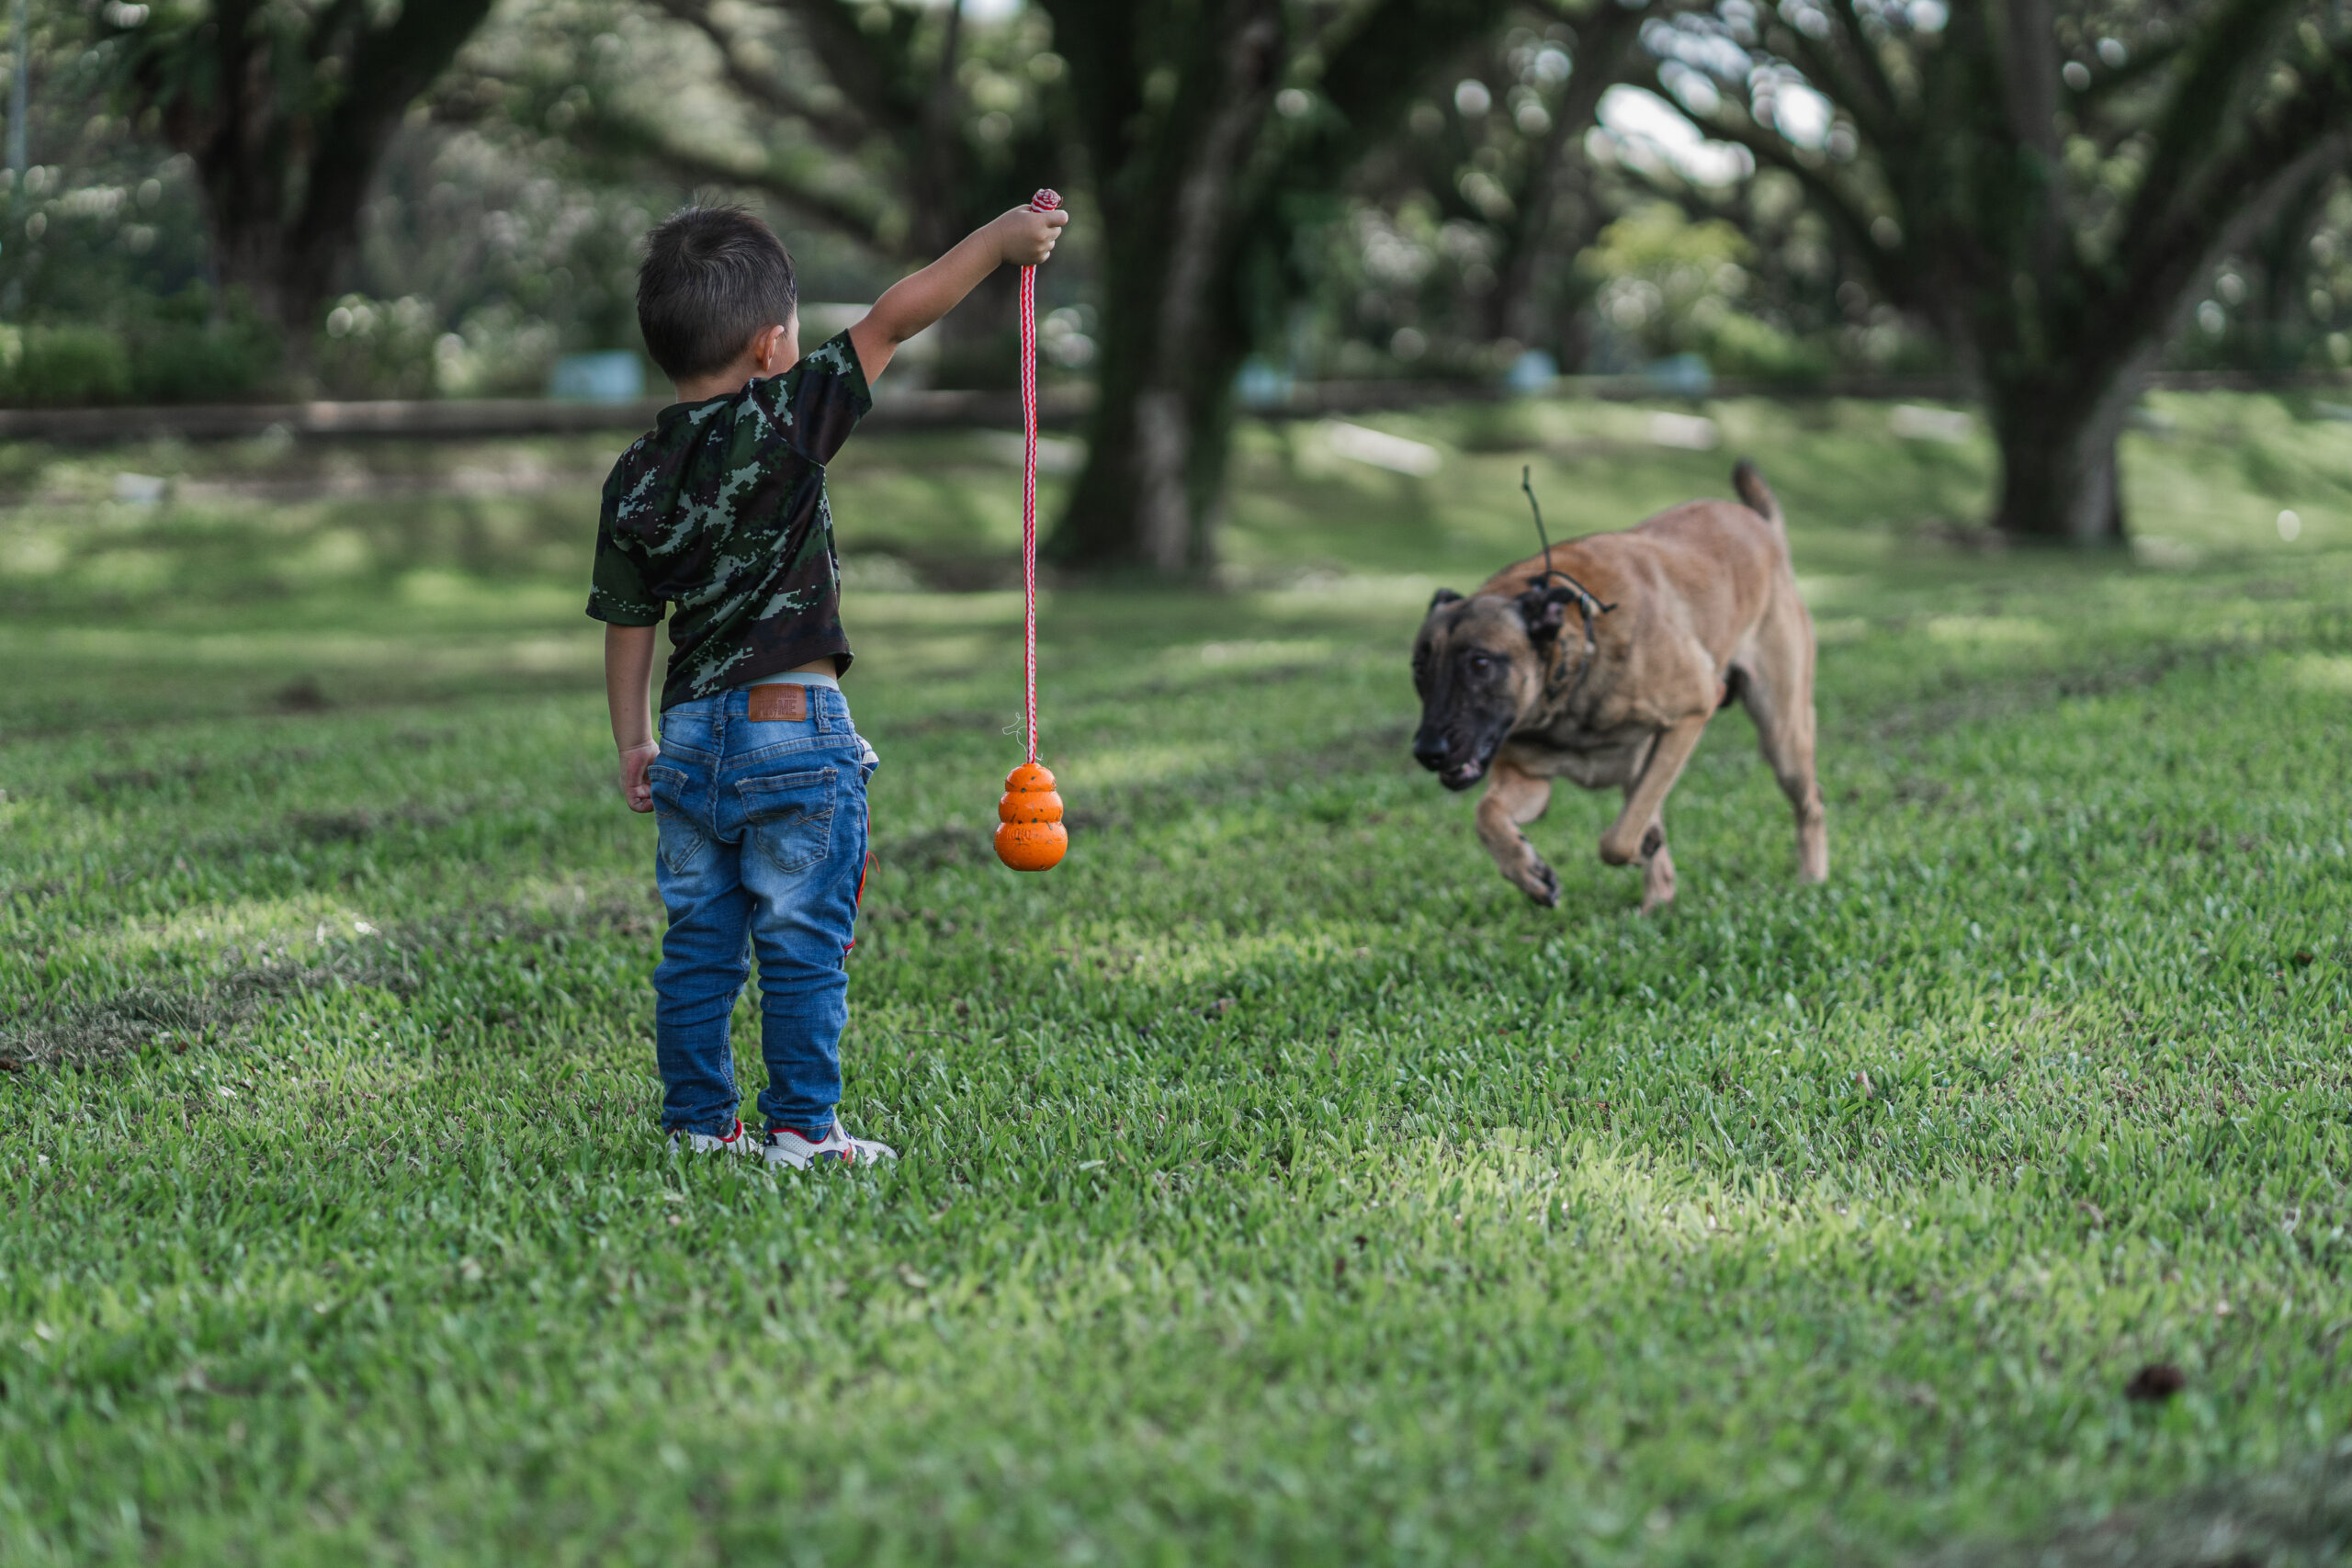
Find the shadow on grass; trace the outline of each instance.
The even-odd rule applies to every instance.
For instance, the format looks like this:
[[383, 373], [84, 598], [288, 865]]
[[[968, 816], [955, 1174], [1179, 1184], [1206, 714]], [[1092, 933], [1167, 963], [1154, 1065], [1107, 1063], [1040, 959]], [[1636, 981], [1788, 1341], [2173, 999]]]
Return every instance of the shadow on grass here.
[[2334, 1454], [2283, 1472], [2217, 1483], [2170, 1500], [2120, 1509], [2098, 1521], [2076, 1524], [2033, 1540], [1960, 1545], [1922, 1560], [1919, 1568], [2302, 1568], [2342, 1563], [2352, 1550], [2352, 1460], [2341, 1444]]

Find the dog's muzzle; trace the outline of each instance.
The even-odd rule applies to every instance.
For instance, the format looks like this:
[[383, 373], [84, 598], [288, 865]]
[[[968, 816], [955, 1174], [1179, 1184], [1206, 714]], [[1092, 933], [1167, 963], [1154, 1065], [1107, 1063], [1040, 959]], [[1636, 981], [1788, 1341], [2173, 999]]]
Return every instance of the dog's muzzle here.
[[1412, 752], [1416, 761], [1426, 769], [1438, 774], [1441, 784], [1451, 792], [1470, 788], [1483, 777], [1487, 768], [1487, 757], [1476, 748], [1465, 757], [1459, 754], [1456, 748], [1444, 738], [1425, 733], [1416, 736]]

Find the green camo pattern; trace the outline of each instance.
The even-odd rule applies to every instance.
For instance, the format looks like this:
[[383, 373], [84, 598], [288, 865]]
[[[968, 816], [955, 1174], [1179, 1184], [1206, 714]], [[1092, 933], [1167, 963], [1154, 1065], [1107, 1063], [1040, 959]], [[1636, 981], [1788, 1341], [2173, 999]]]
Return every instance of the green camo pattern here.
[[824, 468], [872, 404], [871, 390], [846, 331], [806, 355], [780, 377], [752, 380], [737, 392], [663, 410], [655, 429], [624, 453], [605, 482], [587, 614], [619, 626], [655, 626], [670, 610], [672, 653], [660, 703], [663, 710], [830, 656], [845, 671], [853, 656], [839, 615], [839, 570]]

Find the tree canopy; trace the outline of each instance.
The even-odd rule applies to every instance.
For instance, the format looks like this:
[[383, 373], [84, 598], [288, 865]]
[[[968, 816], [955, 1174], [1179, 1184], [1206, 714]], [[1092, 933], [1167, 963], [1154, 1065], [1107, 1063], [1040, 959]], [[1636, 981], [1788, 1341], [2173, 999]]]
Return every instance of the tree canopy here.
[[2205, 4], [2119, 5], [2108, 0], [2012, 0], [1951, 6], [1861, 0], [1800, 0], [1773, 16], [1743, 0], [1655, 28], [1651, 43], [1697, 121], [1794, 179], [1875, 290], [1933, 332], [1978, 379], [2005, 459], [1996, 525], [2017, 535], [2091, 542], [2122, 534], [2115, 443], [2141, 380], [2224, 256], [2299, 204], [2308, 211], [2352, 152], [2352, 39], [2335, 6], [2295, 0], [2205, 0]]
[[[1042, 183], [1064, 188], [1081, 221], [1047, 278], [1049, 377], [1091, 387], [1086, 461], [1052, 541], [1065, 564], [1188, 573], [1210, 565], [1239, 387], [1262, 399], [1303, 379], [1520, 380], [1696, 355], [1719, 374], [1797, 385], [1890, 373], [1953, 376], [1981, 399], [2004, 459], [1995, 520], [2016, 536], [2095, 542], [2121, 533], [2115, 435], [2151, 367], [2233, 367], [2270, 375], [2352, 368], [2352, 183], [2347, 183], [2347, 28], [2325, 0], [1035, 0], [1011, 6], [937, 0], [185, 0], [85, 8], [35, 0], [28, 166], [7, 191], [15, 225], [0, 250], [0, 389], [17, 400], [537, 390], [559, 353], [633, 347], [632, 245], [652, 218], [690, 199], [745, 199], [770, 214], [795, 251], [809, 299], [860, 299]], [[1001, 386], [1011, 380], [1010, 301], [1006, 285], [950, 319], [931, 372], [943, 385]]]

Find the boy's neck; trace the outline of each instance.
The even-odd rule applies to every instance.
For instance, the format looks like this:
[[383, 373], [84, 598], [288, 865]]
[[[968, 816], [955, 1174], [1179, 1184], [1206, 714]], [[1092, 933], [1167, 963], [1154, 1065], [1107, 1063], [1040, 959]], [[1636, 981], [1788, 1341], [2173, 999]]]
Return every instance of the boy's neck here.
[[786, 322], [759, 332], [733, 362], [707, 375], [673, 380], [678, 401], [697, 402], [735, 392], [753, 379], [775, 376], [787, 371], [799, 357], [797, 311]]
[[747, 356], [737, 364], [707, 376], [673, 381], [677, 401], [692, 403], [735, 392], [763, 374]]

